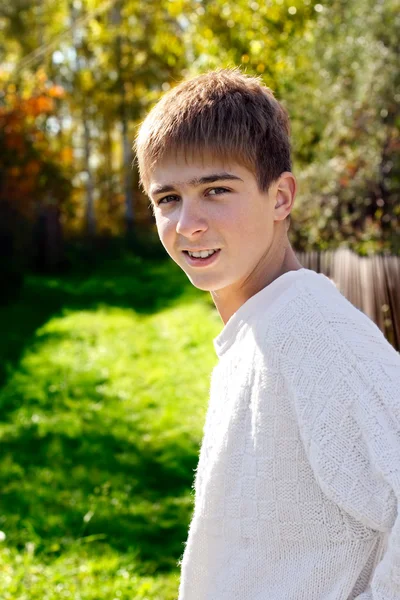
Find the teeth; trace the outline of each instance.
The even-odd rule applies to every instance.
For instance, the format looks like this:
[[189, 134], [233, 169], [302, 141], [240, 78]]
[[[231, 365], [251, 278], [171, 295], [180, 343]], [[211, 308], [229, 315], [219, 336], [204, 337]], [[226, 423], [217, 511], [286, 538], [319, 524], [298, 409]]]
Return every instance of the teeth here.
[[213, 249], [213, 250], [202, 251], [198, 252], [189, 252], [188, 250], [188, 254], [193, 257], [202, 258], [206, 258], [216, 252], [217, 251]]

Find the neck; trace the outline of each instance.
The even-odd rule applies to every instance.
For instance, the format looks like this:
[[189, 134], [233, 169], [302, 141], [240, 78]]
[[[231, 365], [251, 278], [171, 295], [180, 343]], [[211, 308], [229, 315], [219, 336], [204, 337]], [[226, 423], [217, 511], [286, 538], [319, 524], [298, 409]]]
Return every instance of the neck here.
[[273, 243], [266, 256], [263, 256], [250, 274], [245, 279], [245, 280], [234, 286], [211, 292], [211, 296], [223, 322], [225, 324], [236, 311], [251, 297], [260, 291], [286, 272], [301, 269], [302, 267], [295, 254], [286, 235], [284, 240], [281, 239], [279, 243]]

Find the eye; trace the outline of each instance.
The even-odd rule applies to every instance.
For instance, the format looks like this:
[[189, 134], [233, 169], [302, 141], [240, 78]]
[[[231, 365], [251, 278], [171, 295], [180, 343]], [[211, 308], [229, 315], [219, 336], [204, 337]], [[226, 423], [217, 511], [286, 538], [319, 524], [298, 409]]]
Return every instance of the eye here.
[[222, 187], [215, 187], [208, 190], [207, 195], [218, 195], [223, 194], [228, 192], [230, 191], [226, 188]]
[[179, 198], [175, 195], [169, 195], [162, 198], [157, 201], [157, 205], [163, 204], [167, 204]]

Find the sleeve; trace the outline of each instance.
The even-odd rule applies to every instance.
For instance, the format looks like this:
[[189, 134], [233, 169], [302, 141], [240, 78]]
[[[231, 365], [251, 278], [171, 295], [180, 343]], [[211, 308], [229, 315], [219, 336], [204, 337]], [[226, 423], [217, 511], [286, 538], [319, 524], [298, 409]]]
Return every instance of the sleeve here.
[[[372, 394], [365, 394], [369, 401], [365, 406], [360, 405], [357, 417], [357, 421], [369, 452], [371, 464], [376, 473], [380, 474], [390, 489], [389, 498], [392, 503], [388, 502], [384, 519], [391, 528], [386, 552], [383, 558], [376, 568], [371, 583], [366, 591], [358, 597], [358, 600], [391, 600], [400, 599], [400, 456], [400, 421], [396, 417], [392, 402], [393, 397], [382, 394], [375, 388]], [[399, 414], [400, 404], [399, 400], [400, 388], [399, 380], [396, 394], [397, 408], [397, 417]]]
[[[368, 588], [354, 600], [400, 600], [400, 356], [384, 339], [373, 349], [378, 351], [373, 361], [360, 361], [360, 355], [341, 339], [336, 339], [331, 347], [327, 335], [324, 357], [330, 357], [323, 373], [319, 347], [312, 344], [307, 349], [316, 348], [317, 356], [308, 358], [307, 364], [299, 365], [303, 386], [293, 384], [295, 390], [293, 394], [295, 410], [304, 447], [315, 476], [321, 488], [331, 500], [367, 526], [388, 533], [387, 547], [383, 557], [376, 567]], [[303, 384], [306, 372], [308, 385]]]

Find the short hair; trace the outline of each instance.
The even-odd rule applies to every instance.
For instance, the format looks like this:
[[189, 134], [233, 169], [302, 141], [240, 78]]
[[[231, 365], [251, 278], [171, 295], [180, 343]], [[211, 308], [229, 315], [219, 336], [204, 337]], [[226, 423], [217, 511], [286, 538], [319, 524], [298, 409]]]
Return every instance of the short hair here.
[[147, 191], [152, 170], [158, 162], [171, 153], [183, 151], [186, 158], [190, 152], [194, 155], [206, 151], [221, 159], [233, 159], [248, 168], [255, 175], [260, 191], [267, 191], [271, 183], [278, 179], [282, 172], [291, 171], [290, 123], [287, 112], [275, 97], [273, 92], [261, 82], [260, 78], [241, 73], [238, 68], [212, 71], [182, 82], [164, 95], [149, 113], [141, 125], [135, 143], [136, 155], [141, 185]]

